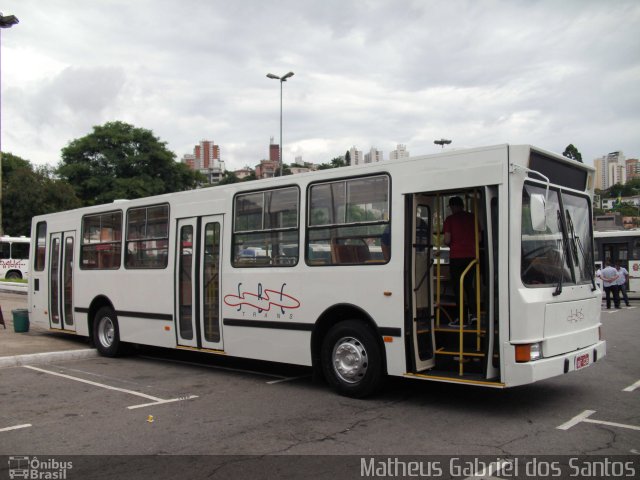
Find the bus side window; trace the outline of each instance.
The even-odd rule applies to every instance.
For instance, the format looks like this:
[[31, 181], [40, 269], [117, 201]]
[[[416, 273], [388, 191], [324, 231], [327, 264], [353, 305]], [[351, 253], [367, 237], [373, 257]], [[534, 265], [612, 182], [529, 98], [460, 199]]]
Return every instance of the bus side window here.
[[39, 222], [36, 227], [36, 247], [34, 267], [36, 271], [43, 271], [45, 267], [46, 247], [46, 238], [47, 226], [46, 222]]

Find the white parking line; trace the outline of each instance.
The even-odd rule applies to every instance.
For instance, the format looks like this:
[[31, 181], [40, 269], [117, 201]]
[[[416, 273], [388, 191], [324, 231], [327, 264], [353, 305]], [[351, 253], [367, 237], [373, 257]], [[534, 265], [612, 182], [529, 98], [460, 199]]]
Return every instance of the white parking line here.
[[638, 381], [622, 390], [625, 392], [631, 392], [640, 387], [640, 380], [638, 380]]
[[98, 387], [121, 392], [137, 396], [158, 402], [163, 400], [163, 399], [149, 395], [138, 392], [117, 387], [115, 387], [88, 380], [83, 379], [76, 377], [47, 370], [36, 367], [30, 366], [23, 366], [26, 368], [37, 371], [60, 377], [84, 383]]
[[23, 425], [18, 425], [10, 427], [0, 428], [0, 432], [4, 432], [9, 431], [21, 429], [30, 427], [33, 425], [31, 424], [21, 424]]
[[590, 419], [588, 417], [597, 412], [592, 410], [586, 410], [584, 411], [567, 422], [557, 427], [557, 429], [566, 430], [582, 422], [587, 423], [592, 423], [597, 424], [617, 427], [635, 430], [640, 431], [640, 426], [629, 425], [611, 422]]
[[76, 377], [47, 370], [31, 366], [23, 366], [26, 368], [37, 371], [88, 384], [94, 386], [120, 392], [152, 400], [152, 402], [144, 404], [127, 407], [129, 409], [141, 408], [151, 406], [198, 398], [197, 396], [191, 395], [173, 399], [164, 399], [131, 390], [121, 388], [95, 382]]

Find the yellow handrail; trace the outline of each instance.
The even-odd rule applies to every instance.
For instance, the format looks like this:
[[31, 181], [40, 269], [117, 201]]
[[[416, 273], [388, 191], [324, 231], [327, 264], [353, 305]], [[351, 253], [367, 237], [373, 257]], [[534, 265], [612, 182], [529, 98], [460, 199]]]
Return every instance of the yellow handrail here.
[[[460, 276], [459, 285], [460, 290], [459, 315], [459, 375], [462, 376], [463, 374], [463, 368], [464, 336], [463, 331], [464, 323], [463, 311], [464, 313], [464, 282], [466, 275], [471, 268], [478, 263], [478, 259], [473, 259], [468, 265]], [[480, 322], [478, 318], [477, 322], [479, 331], [479, 324]]]

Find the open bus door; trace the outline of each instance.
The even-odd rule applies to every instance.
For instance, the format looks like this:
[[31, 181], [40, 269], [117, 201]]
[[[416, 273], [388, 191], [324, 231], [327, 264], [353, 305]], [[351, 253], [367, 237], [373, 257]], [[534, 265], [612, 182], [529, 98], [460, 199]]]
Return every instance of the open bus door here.
[[435, 341], [433, 308], [431, 300], [431, 295], [433, 283], [431, 273], [433, 262], [431, 256], [432, 252], [431, 237], [432, 239], [431, 209], [426, 201], [418, 195], [414, 195], [411, 207], [411, 242], [412, 318], [412, 336], [415, 368], [418, 372], [433, 368], [435, 364]]

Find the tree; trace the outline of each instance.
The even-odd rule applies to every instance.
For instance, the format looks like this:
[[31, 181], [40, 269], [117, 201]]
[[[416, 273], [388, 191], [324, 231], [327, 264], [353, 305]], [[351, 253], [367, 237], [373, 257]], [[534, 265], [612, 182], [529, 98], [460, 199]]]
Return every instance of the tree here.
[[578, 150], [573, 144], [569, 144], [565, 149], [564, 153], [563, 151], [563, 156], [577, 161], [583, 163], [582, 156], [580, 152]]
[[74, 140], [62, 150], [62, 160], [57, 169], [57, 173], [71, 184], [84, 205], [93, 205], [111, 202], [116, 199], [131, 199], [191, 189], [197, 186], [199, 178], [198, 173], [191, 170], [184, 164], [175, 162], [175, 154], [166, 148], [166, 144], [153, 135], [152, 131], [134, 126], [120, 121], [116, 121], [93, 127], [93, 132], [81, 138]]
[[218, 185], [222, 185], [236, 183], [240, 181], [240, 180], [234, 172], [229, 170], [226, 170], [223, 174], [221, 179], [218, 184]]
[[31, 220], [33, 216], [81, 207], [81, 202], [76, 196], [73, 188], [65, 181], [55, 178], [52, 170], [47, 167], [34, 168], [30, 162], [12, 154], [2, 154], [2, 191], [3, 232], [9, 235], [18, 236], [22, 235], [26, 236], [30, 235]]
[[319, 165], [318, 169], [321, 170], [335, 168], [343, 167], [347, 165], [348, 165], [345, 161], [344, 157], [338, 156], [340, 157], [335, 157], [328, 163], [324, 163]]
[[347, 150], [344, 159], [345, 157], [345, 164], [347, 165], [351, 165], [350, 152], [351, 151]]

